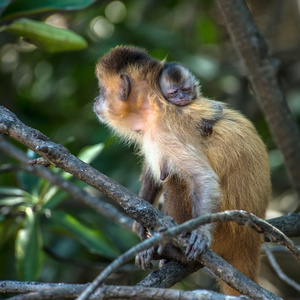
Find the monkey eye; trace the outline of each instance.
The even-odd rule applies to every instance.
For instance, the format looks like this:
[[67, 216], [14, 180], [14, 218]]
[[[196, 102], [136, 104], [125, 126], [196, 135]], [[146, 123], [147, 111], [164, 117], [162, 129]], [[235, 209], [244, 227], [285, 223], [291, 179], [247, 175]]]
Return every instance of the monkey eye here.
[[186, 92], [190, 92], [191, 90], [191, 88], [189, 87], [186, 87], [182, 88], [182, 91]]
[[174, 89], [176, 90], [170, 90], [166, 93], [170, 96], [172, 96], [177, 94], [178, 93], [178, 89]]

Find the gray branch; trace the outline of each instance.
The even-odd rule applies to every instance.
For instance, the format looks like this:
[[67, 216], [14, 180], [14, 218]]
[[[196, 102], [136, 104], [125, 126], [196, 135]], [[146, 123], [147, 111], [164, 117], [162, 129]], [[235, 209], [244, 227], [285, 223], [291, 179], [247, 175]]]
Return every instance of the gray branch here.
[[296, 122], [288, 107], [285, 96], [278, 78], [278, 69], [279, 63], [269, 55], [266, 43], [252, 19], [248, 9], [244, 1], [228, 0], [217, 0], [219, 11], [222, 16], [233, 45], [237, 52], [246, 70], [253, 89], [262, 110], [268, 122], [270, 129], [285, 160], [286, 169], [290, 176], [292, 183], [300, 199], [300, 133]]
[[[93, 300], [100, 299], [142, 299], [149, 300], [153, 299], [159, 300], [163, 299], [170, 300], [178, 299], [187, 300], [197, 299], [232, 300], [245, 300], [250, 298], [243, 296], [236, 297], [223, 295], [215, 292], [203, 290], [187, 291], [183, 291], [171, 289], [167, 290], [163, 289], [139, 287], [117, 286], [103, 286], [95, 292], [89, 299]], [[75, 298], [86, 288], [88, 284], [74, 284], [52, 283], [29, 282], [7, 281], [0, 281], [0, 293], [15, 293], [22, 294], [9, 299], [22, 300], [32, 300], [64, 298]]]
[[269, 248], [265, 243], [263, 246], [263, 249], [265, 252], [271, 265], [277, 274], [279, 278], [280, 278], [286, 283], [291, 286], [296, 290], [299, 292], [300, 292], [300, 284], [288, 277], [282, 270], [276, 260], [273, 254]]

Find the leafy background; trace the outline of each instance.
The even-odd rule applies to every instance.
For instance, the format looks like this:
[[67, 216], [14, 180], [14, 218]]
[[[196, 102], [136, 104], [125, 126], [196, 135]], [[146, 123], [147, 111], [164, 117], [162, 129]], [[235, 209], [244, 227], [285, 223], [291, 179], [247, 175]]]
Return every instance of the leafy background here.
[[[222, 27], [222, 21], [215, 8], [213, 1], [152, 1], [97, 1], [73, 0], [69, 1], [47, 0], [33, 1], [27, 0], [5, 1], [1, 0], [0, 8], [0, 104], [9, 108], [26, 124], [40, 130], [54, 141], [65, 145], [70, 151], [134, 192], [138, 192], [139, 186], [140, 159], [133, 153], [132, 148], [124, 146], [98, 122], [92, 110], [93, 99], [97, 96], [98, 89], [94, 71], [95, 62], [114, 46], [131, 44], [147, 49], [154, 58], [183, 62], [200, 78], [203, 94], [211, 98], [227, 102], [252, 120], [268, 147], [273, 185], [273, 195], [269, 215], [274, 216], [296, 210], [299, 204], [289, 184], [284, 168], [281, 155], [276, 148], [263, 117], [253, 96], [243, 69]], [[138, 241], [136, 236], [71, 199], [67, 195], [43, 180], [24, 172], [0, 173], [0, 279], [81, 282], [91, 281], [105, 264]], [[271, 53], [282, 61], [280, 69], [289, 104], [296, 118], [300, 120], [299, 31], [299, 12], [296, 8], [297, 2], [274, 0], [263, 3], [254, 0], [247, 2], [256, 21], [268, 41]], [[276, 292], [296, 298], [297, 293], [277, 279], [272, 273], [268, 264], [264, 262], [262, 266], [263, 275], [262, 284]], [[145, 274], [134, 269], [133, 263], [111, 278], [112, 283], [133, 284]], [[180, 288], [210, 287], [214, 281], [200, 272], [179, 284]], [[284, 269], [292, 277], [300, 274], [289, 260], [285, 258]], [[63, 176], [95, 194], [95, 191], [60, 171], [54, 170]], [[0, 153], [0, 161], [3, 165], [16, 162]], [[35, 157], [29, 150], [28, 155]], [[97, 194], [101, 199], [106, 196]]]

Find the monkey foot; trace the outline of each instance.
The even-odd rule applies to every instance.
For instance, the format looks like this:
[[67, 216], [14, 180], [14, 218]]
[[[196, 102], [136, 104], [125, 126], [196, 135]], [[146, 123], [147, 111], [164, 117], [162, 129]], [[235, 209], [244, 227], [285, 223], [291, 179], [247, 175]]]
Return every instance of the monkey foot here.
[[144, 269], [152, 269], [153, 265], [152, 265], [151, 261], [156, 253], [157, 247], [154, 246], [149, 249], [148, 249], [137, 254], [135, 261], [136, 265]]

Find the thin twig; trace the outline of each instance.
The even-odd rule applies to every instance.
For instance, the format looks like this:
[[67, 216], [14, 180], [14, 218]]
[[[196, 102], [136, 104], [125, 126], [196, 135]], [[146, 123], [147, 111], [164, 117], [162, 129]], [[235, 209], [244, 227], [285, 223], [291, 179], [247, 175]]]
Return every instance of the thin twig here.
[[284, 273], [279, 265], [276, 260], [272, 252], [269, 247], [265, 244], [263, 244], [263, 249], [265, 252], [268, 258], [271, 265], [277, 274], [279, 278], [280, 278], [286, 283], [291, 286], [295, 289], [300, 292], [300, 284], [297, 283], [297, 282], [290, 278]]
[[40, 157], [40, 158], [29, 160], [28, 164], [32, 166], [35, 165], [42, 165], [46, 167], [49, 167], [50, 165], [50, 163], [44, 158]]

